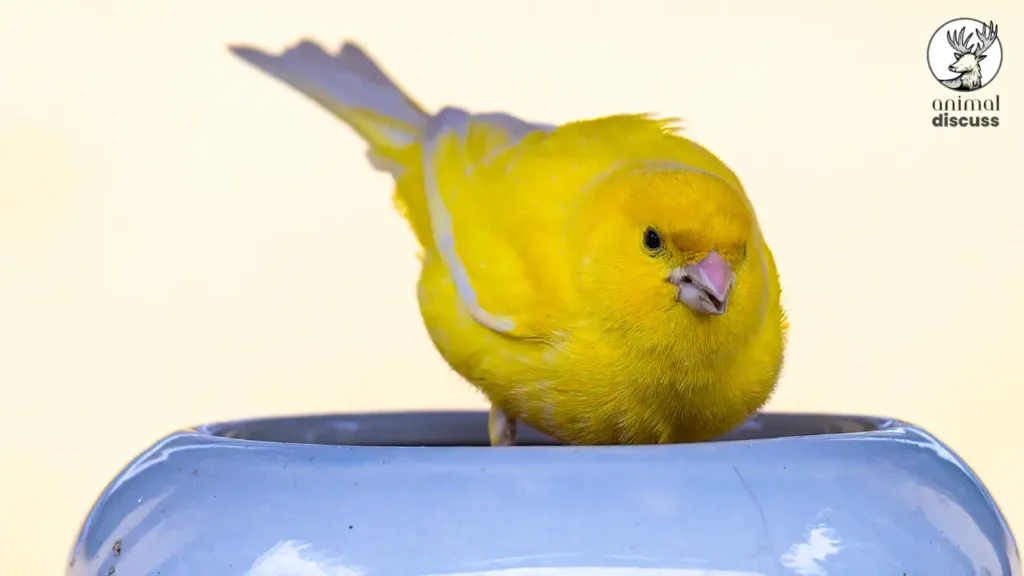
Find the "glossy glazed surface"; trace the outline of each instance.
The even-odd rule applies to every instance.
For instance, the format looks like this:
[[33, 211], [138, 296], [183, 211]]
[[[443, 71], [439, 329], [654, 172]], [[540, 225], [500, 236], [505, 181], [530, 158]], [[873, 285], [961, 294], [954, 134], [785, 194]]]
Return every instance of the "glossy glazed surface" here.
[[97, 500], [73, 548], [66, 574], [75, 576], [144, 575], [175, 576], [713, 576], [792, 575], [866, 576], [1021, 575], [1020, 559], [1010, 531], [984, 486], [955, 454], [925, 431], [901, 422], [861, 417], [799, 414], [763, 414], [720, 442], [684, 445], [584, 448], [557, 445], [531, 429], [522, 432], [528, 447], [486, 448], [486, 413], [434, 412], [268, 419], [204, 425], [163, 438], [124, 469]]

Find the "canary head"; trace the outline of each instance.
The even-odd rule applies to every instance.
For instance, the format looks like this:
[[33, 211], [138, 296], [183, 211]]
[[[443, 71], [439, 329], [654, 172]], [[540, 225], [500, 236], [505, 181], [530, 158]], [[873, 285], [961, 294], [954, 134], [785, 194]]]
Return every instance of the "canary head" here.
[[583, 251], [579, 276], [586, 299], [596, 303], [597, 313], [613, 324], [629, 330], [647, 328], [672, 331], [714, 325], [722, 334], [739, 332], [756, 321], [748, 316], [759, 308], [755, 303], [762, 284], [755, 274], [761, 267], [749, 264], [756, 225], [754, 214], [741, 190], [723, 179], [702, 172], [682, 169], [664, 170], [636, 169], [615, 173], [595, 188], [588, 205], [581, 211], [577, 225]]

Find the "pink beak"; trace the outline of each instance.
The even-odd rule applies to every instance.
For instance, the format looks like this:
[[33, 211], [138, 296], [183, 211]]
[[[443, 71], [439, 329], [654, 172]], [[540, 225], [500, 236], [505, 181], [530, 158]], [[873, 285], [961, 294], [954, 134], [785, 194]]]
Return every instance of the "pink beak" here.
[[735, 279], [732, 269], [726, 260], [715, 251], [711, 251], [701, 261], [673, 271], [669, 279], [678, 289], [678, 299], [696, 312], [713, 315], [722, 315], [727, 307], [729, 294], [733, 286]]

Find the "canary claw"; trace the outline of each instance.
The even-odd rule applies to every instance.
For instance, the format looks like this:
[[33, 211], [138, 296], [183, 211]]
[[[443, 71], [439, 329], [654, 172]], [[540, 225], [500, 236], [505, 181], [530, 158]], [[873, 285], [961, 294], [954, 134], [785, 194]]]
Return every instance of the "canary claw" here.
[[492, 404], [489, 416], [489, 434], [491, 446], [514, 446], [516, 443], [516, 420], [508, 416], [503, 410]]

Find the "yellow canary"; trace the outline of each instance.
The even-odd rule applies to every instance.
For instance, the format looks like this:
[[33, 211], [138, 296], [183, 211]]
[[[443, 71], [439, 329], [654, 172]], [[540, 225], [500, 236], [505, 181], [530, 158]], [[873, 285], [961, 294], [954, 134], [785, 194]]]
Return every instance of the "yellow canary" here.
[[490, 444], [508, 446], [516, 443], [516, 422], [520, 420], [568, 444], [651, 444], [707, 440], [733, 429], [763, 406], [775, 388], [782, 367], [788, 324], [781, 306], [777, 270], [748, 197], [736, 175], [710, 151], [679, 134], [674, 119], [657, 119], [645, 114], [617, 115], [556, 125], [528, 122], [503, 113], [473, 113], [450, 106], [430, 115], [403, 92], [361, 48], [347, 41], [335, 55], [306, 40], [277, 55], [241, 45], [230, 46], [237, 56], [318, 102], [363, 136], [371, 163], [396, 178], [395, 201], [424, 249], [417, 301], [433, 344], [452, 368], [490, 398]]

